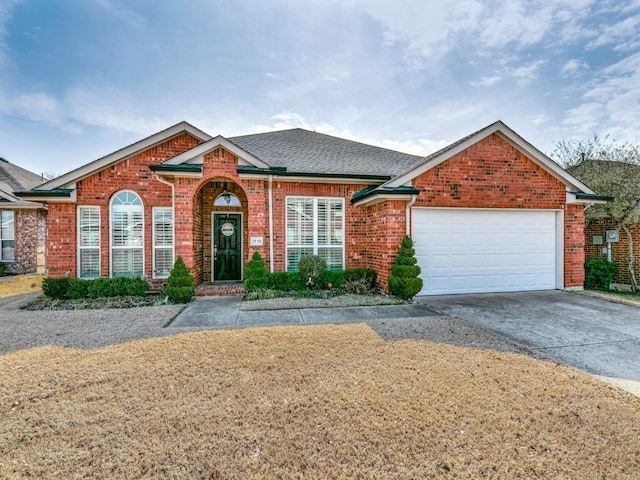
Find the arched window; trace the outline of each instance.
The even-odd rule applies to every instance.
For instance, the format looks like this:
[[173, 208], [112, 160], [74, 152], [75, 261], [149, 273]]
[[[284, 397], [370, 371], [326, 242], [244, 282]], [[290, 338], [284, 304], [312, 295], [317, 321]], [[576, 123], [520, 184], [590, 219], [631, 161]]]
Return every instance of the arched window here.
[[214, 201], [214, 206], [231, 207], [240, 207], [241, 203], [238, 197], [232, 193], [228, 193], [225, 188], [225, 190], [222, 194], [218, 195]]
[[111, 276], [144, 277], [144, 218], [142, 201], [138, 195], [130, 191], [122, 191], [113, 197], [110, 208], [111, 228]]

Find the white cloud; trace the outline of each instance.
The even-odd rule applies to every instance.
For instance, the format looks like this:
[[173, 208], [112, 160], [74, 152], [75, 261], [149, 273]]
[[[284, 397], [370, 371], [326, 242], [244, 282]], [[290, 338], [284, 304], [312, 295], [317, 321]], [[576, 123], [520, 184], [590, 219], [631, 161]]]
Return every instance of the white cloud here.
[[6, 32], [6, 24], [11, 20], [13, 7], [21, 3], [21, 0], [0, 0], [0, 67], [3, 67], [6, 63], [9, 50], [5, 40]]
[[561, 75], [564, 77], [572, 77], [579, 76], [583, 71], [589, 70], [589, 66], [586, 62], [576, 59], [571, 59], [565, 63], [561, 70]]
[[501, 81], [502, 80], [502, 76], [493, 76], [491, 77], [482, 77], [477, 81], [472, 81], [471, 80], [470, 85], [474, 86], [478, 86], [485, 87], [491, 86]]
[[538, 60], [526, 65], [516, 68], [511, 71], [511, 75], [516, 78], [519, 85], [525, 85], [531, 82], [538, 77], [541, 67], [545, 64], [545, 60]]
[[637, 43], [636, 39], [639, 33], [640, 21], [640, 15], [628, 17], [614, 25], [606, 26], [597, 38], [587, 44], [587, 48], [594, 48], [611, 44], [616, 44], [616, 49], [625, 50]]

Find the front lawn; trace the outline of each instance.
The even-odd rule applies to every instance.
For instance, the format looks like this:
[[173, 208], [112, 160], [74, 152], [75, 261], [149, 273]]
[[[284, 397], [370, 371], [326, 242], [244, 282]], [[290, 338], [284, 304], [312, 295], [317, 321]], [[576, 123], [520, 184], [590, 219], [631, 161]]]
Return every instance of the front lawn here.
[[210, 479], [333, 478], [459, 478], [636, 478], [640, 468], [640, 400], [570, 368], [522, 356], [411, 340], [385, 343], [366, 325], [286, 327], [193, 333], [83, 351], [51, 347], [26, 350], [0, 356], [0, 478], [206, 478]]

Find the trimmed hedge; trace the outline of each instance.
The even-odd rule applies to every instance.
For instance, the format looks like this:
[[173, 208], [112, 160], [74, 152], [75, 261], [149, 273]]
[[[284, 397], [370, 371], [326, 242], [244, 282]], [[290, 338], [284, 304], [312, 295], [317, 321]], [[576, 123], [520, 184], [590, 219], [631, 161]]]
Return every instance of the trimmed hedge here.
[[[364, 281], [369, 290], [373, 290], [377, 283], [377, 274], [373, 269], [360, 269], [336, 270], [325, 270], [322, 278], [321, 285], [325, 289], [330, 282], [332, 288], [341, 288], [345, 282], [354, 281]], [[273, 272], [268, 274], [268, 289], [280, 291], [303, 291], [308, 289], [305, 280], [299, 272]]]
[[43, 292], [47, 297], [55, 299], [66, 299], [95, 298], [127, 296], [142, 296], [148, 291], [149, 286], [145, 279], [140, 277], [123, 277], [90, 279], [83, 279], [64, 277], [59, 278], [44, 278], [42, 286]]
[[273, 290], [284, 291], [298, 291], [306, 289], [306, 285], [299, 272], [273, 272], [269, 273], [268, 282], [268, 288]]

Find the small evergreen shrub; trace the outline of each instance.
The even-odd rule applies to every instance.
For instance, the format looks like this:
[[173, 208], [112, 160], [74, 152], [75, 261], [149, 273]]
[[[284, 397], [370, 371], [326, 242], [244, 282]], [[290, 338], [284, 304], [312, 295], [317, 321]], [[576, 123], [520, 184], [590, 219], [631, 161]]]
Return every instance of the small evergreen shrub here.
[[251, 259], [248, 263], [245, 273], [244, 287], [246, 292], [249, 293], [259, 289], [267, 289], [269, 282], [269, 272], [262, 257], [258, 251], [255, 251]]
[[299, 259], [298, 268], [300, 275], [308, 287], [316, 290], [322, 286], [322, 280], [326, 270], [326, 261], [322, 258], [316, 255], [304, 255]]
[[323, 287], [329, 288], [330, 284], [332, 286], [330, 288], [339, 288], [343, 286], [345, 279], [346, 270], [326, 270], [323, 277], [322, 282]]
[[595, 258], [585, 262], [585, 288], [590, 289], [609, 290], [611, 283], [617, 274], [618, 268], [617, 264], [601, 259]]
[[305, 289], [306, 286], [299, 272], [271, 272], [268, 277], [268, 288], [271, 289], [281, 291], [299, 291]]
[[89, 281], [88, 290], [88, 294], [89, 298], [101, 298], [113, 296], [111, 292], [112, 292], [112, 283], [110, 278], [98, 278], [93, 280]]
[[169, 300], [173, 303], [188, 303], [195, 293], [195, 289], [194, 280], [189, 270], [184, 263], [181, 257], [178, 257], [173, 267], [167, 280], [167, 285], [165, 289], [165, 292]]
[[422, 279], [418, 277], [421, 271], [420, 267], [417, 264], [413, 242], [410, 237], [405, 235], [401, 243], [388, 283], [388, 287], [391, 294], [406, 301], [410, 300], [422, 289], [423, 285]]
[[67, 292], [69, 286], [70, 278], [66, 277], [54, 278], [49, 277], [43, 279], [42, 286], [43, 293], [49, 298], [58, 299], [62, 299], [66, 298]]

